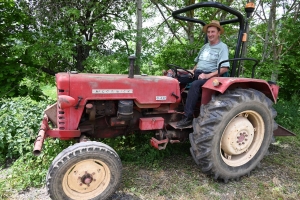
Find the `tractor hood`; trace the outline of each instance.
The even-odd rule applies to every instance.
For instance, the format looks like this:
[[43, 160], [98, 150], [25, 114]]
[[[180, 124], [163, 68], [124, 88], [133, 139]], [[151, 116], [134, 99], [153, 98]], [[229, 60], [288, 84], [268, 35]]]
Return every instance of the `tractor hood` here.
[[56, 76], [58, 95], [67, 95], [72, 97], [75, 99], [82, 98], [82, 103], [88, 100], [110, 100], [133, 99], [138, 104], [149, 104], [174, 103], [180, 99], [180, 92], [178, 80], [164, 76], [149, 76], [135, 75], [134, 78], [128, 78], [128, 75], [110, 74], [106, 74], [64, 73], [58, 73]]

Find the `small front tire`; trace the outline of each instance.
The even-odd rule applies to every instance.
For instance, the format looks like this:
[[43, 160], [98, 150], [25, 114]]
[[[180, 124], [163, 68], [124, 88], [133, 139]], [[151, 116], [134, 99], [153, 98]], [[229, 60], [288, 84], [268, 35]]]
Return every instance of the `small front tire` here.
[[87, 141], [89, 142], [78, 143], [69, 147], [60, 153], [53, 161], [48, 171], [47, 178], [47, 189], [51, 199], [95, 199], [106, 199], [116, 191], [121, 181], [122, 169], [122, 165], [118, 154], [109, 146], [99, 142]]

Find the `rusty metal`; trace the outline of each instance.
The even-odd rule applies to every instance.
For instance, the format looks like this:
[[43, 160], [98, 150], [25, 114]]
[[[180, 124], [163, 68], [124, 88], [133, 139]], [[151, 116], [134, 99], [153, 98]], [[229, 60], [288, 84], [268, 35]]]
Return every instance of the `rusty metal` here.
[[153, 137], [150, 139], [150, 144], [155, 148], [159, 150], [161, 150], [165, 149], [169, 141], [169, 140], [168, 138], [163, 140], [158, 140]]
[[53, 129], [49, 129], [51, 130], [47, 130], [47, 135], [48, 137], [64, 139], [69, 139], [73, 138], [80, 137], [81, 133], [81, 131], [79, 130], [65, 130]]
[[57, 125], [57, 103], [56, 103], [52, 105], [47, 107], [47, 108], [44, 112], [47, 116], [49, 121], [50, 120], [56, 127]]
[[38, 135], [34, 143], [34, 147], [33, 154], [36, 156], [40, 155], [42, 148], [43, 144], [46, 134], [45, 134], [48, 129], [49, 129], [48, 122], [48, 118], [46, 114], [45, 114], [42, 121]]
[[296, 136], [296, 134], [285, 128], [278, 124], [278, 129], [277, 129], [273, 132], [274, 134], [274, 136]]
[[117, 126], [125, 126], [129, 124], [129, 121], [127, 120], [123, 120], [119, 119], [116, 117], [112, 117], [110, 120], [110, 126], [114, 126], [112, 127]]

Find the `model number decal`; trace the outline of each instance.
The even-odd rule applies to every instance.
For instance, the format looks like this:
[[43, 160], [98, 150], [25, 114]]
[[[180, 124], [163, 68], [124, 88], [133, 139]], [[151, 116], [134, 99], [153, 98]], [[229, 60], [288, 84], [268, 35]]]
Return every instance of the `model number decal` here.
[[133, 89], [93, 89], [92, 92], [94, 94], [113, 94], [128, 93], [133, 93]]
[[168, 98], [165, 96], [156, 96], [156, 100], [166, 100]]

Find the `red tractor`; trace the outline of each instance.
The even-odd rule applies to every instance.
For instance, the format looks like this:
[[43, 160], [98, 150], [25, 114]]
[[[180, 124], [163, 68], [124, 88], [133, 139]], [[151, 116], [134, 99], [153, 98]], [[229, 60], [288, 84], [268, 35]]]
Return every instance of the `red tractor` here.
[[[182, 117], [184, 104], [188, 87], [178, 81], [178, 77], [182, 76], [184, 70], [174, 65], [172, 70], [174, 77], [164, 76], [133, 75], [134, 56], [130, 57], [130, 66], [129, 75], [109, 74], [87, 74], [72, 72], [56, 74], [57, 96], [57, 102], [46, 109], [39, 133], [34, 145], [34, 155], [40, 155], [44, 139], [48, 137], [64, 140], [78, 139], [79, 142], [62, 151], [52, 162], [47, 175], [47, 189], [52, 199], [106, 199], [115, 192], [121, 180], [122, 168], [121, 161], [116, 151], [107, 145], [100, 142], [91, 141], [92, 138], [111, 138], [131, 133], [135, 130], [143, 132], [155, 131], [155, 136], [149, 140], [152, 146], [160, 150], [165, 148], [168, 143], [178, 143], [188, 138], [191, 145], [190, 151], [193, 158], [200, 167], [204, 173], [213, 175], [215, 179], [222, 179], [226, 182], [231, 179], [238, 179], [242, 176], [248, 174], [258, 165], [265, 155], [274, 135], [292, 135], [288, 131], [277, 125], [274, 119], [277, 113], [272, 105], [277, 99], [279, 87], [273, 82], [268, 82], [264, 80], [254, 79], [254, 70], [258, 61], [251, 58], [242, 58], [241, 49], [244, 43], [245, 29], [247, 21], [241, 13], [231, 8], [216, 2], [201, 2], [173, 12], [174, 18], [200, 24], [204, 26], [207, 22], [194, 18], [189, 18], [180, 14], [196, 9], [210, 7], [216, 8], [231, 13], [235, 18], [220, 21], [221, 25], [234, 23], [239, 25], [239, 30], [234, 58], [229, 60], [232, 64], [230, 77], [216, 77], [209, 80], [203, 85], [201, 98], [199, 102], [199, 109], [195, 110], [195, 116], [192, 126], [177, 129], [176, 124]], [[251, 78], [239, 78], [240, 60], [250, 60], [255, 62]], [[247, 19], [251, 14], [255, 6], [251, 3], [246, 6]]]

